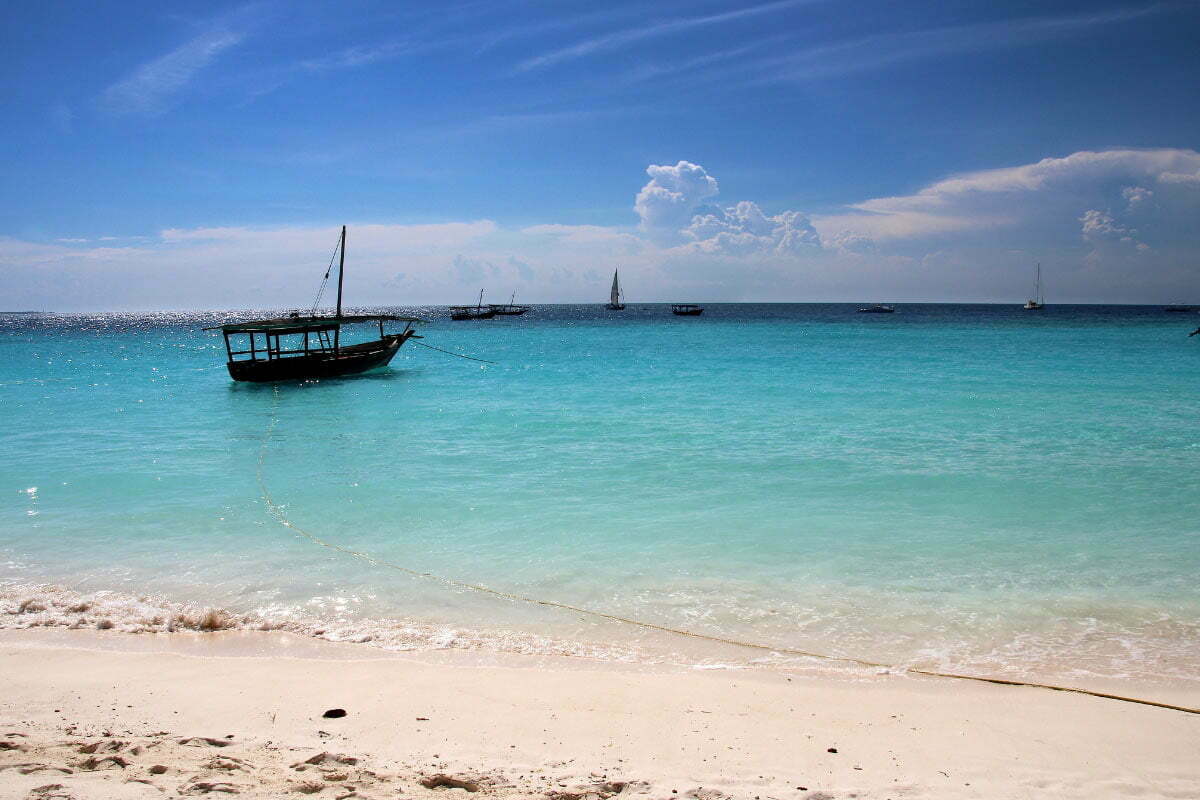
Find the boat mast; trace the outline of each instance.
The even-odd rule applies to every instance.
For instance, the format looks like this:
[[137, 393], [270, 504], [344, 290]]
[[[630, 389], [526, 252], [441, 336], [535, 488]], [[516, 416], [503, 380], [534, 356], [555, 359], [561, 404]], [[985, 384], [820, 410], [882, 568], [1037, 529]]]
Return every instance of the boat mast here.
[[336, 315], [339, 319], [342, 315], [342, 296], [344, 272], [345, 249], [346, 235], [346, 226], [343, 224], [341, 234], [340, 251], [339, 274]]
[[[339, 248], [340, 252], [339, 273], [336, 314], [336, 319], [340, 321], [342, 314], [342, 295], [344, 272], [346, 225], [342, 226], [341, 238]], [[340, 323], [334, 327], [334, 353], [336, 358], [340, 353]]]
[[484, 291], [482, 288], [481, 290], [477, 307], [477, 311], [481, 311], [482, 305], [482, 299]]

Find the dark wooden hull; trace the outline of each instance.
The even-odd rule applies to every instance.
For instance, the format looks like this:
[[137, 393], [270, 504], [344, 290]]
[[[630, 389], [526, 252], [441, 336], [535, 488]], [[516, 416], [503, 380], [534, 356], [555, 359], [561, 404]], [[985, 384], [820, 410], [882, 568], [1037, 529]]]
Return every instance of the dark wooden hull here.
[[451, 313], [450, 320], [457, 321], [491, 319], [496, 316], [496, 312], [492, 311], [483, 311], [481, 312], [457, 313]]
[[696, 310], [676, 311], [672, 311], [673, 314], [679, 316], [698, 316], [703, 313], [703, 309], [694, 309]]
[[269, 360], [244, 360], [227, 362], [229, 374], [235, 381], [258, 382], [271, 382], [319, 379], [359, 373], [385, 366], [390, 362], [404, 342], [414, 334], [410, 330], [405, 333], [386, 335], [382, 339], [341, 348], [336, 356], [331, 352], [280, 358]]
[[620, 311], [625, 310], [625, 304], [614, 304], [610, 303], [606, 305], [606, 310], [613, 310]]

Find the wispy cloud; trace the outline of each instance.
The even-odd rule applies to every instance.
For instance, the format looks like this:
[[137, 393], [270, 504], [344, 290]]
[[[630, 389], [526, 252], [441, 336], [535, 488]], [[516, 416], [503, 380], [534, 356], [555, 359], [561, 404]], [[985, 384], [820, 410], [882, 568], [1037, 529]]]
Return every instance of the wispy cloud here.
[[766, 4], [703, 16], [674, 19], [615, 32], [583, 41], [569, 47], [558, 49], [520, 62], [515, 69], [520, 73], [583, 57], [599, 51], [615, 49], [636, 42], [701, 27], [719, 24], [753, 16], [769, 13], [790, 7], [820, 1], [816, 0], [778, 0]]
[[838, 43], [813, 47], [759, 61], [750, 66], [761, 72], [758, 82], [772, 82], [784, 80], [804, 80], [875, 69], [906, 61], [991, 49], [1012, 48], [1033, 45], [1081, 33], [1093, 28], [1125, 22], [1155, 14], [1176, 10], [1178, 6], [1170, 3], [1132, 8], [1122, 8], [1104, 12], [1070, 16], [1030, 18], [876, 35]]
[[223, 52], [239, 44], [244, 38], [243, 34], [225, 30], [204, 33], [165, 55], [144, 64], [120, 81], [108, 87], [102, 94], [100, 100], [102, 107], [114, 114], [131, 114], [152, 115], [164, 110], [171, 98], [190, 83], [196, 74]]
[[394, 59], [414, 52], [422, 48], [407, 40], [385, 42], [369, 46], [353, 46], [323, 58], [300, 61], [300, 67], [308, 71], [321, 72], [342, 69], [349, 69]]
[[756, 41], [737, 47], [711, 53], [689, 59], [643, 64], [627, 72], [621, 80], [626, 84], [633, 84], [666, 78], [670, 76], [683, 74], [710, 67], [723, 62], [728, 62], [777, 44], [784, 37], [772, 37]]

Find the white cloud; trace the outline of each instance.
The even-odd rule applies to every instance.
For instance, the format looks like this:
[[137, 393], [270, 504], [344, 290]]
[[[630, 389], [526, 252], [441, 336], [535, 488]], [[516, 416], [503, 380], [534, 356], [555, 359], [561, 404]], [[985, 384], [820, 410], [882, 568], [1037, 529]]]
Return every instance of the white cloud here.
[[691, 240], [689, 247], [698, 252], [744, 256], [756, 254], [794, 255], [812, 252], [821, 248], [820, 238], [807, 216], [795, 211], [788, 211], [768, 218], [754, 202], [742, 201], [727, 209], [715, 209], [694, 216], [691, 223], [682, 233]]
[[469, 258], [459, 254], [454, 257], [453, 262], [455, 273], [459, 280], [468, 284], [476, 284], [482, 282], [489, 271], [496, 272], [489, 262], [479, 259]]
[[1131, 186], [1122, 190], [1122, 195], [1127, 202], [1127, 210], [1133, 211], [1147, 202], [1153, 195], [1152, 191], [1143, 187]]
[[851, 254], [869, 254], [877, 251], [877, 246], [874, 240], [866, 236], [848, 231], [842, 231], [824, 240], [826, 246], [840, 252]]
[[814, 47], [795, 49], [783, 56], [771, 56], [746, 65], [746, 71], [759, 73], [757, 82], [800, 81], [881, 69], [896, 63], [963, 53], [976, 53], [986, 50], [1023, 47], [1081, 34], [1093, 28], [1123, 23], [1142, 17], [1176, 10], [1178, 6], [1170, 4], [1155, 5], [1115, 9], [1070, 16], [1022, 18], [975, 24], [887, 33]]
[[[1152, 192], [1138, 185], [1180, 183], [1174, 176], [1200, 171], [1200, 153], [1182, 149], [1135, 150], [1116, 149], [1105, 151], [1081, 151], [1062, 158], [1048, 158], [1032, 164], [969, 173], [938, 181], [912, 195], [876, 198], [853, 205], [851, 213], [825, 215], [814, 220], [817, 229], [830, 236], [845, 230], [879, 240], [913, 240], [950, 235], [960, 236], [1034, 227], [1044, 230], [1056, 226], [1061, 231], [1073, 226], [1080, 214], [1099, 205], [1112, 206], [1119, 200], [1140, 205]], [[1132, 184], [1133, 194], [1124, 193]]]
[[[172, 228], [130, 247], [109, 247], [98, 241], [45, 244], [0, 238], [0, 295], [21, 300], [29, 307], [65, 310], [107, 308], [305, 308], [310, 305], [340, 233], [340, 226]], [[491, 296], [510, 296], [513, 291], [531, 302], [586, 300], [608, 296], [603, 277], [617, 262], [630, 277], [651, 268], [648, 255], [653, 249], [639, 236], [594, 226], [533, 226], [529, 229], [504, 229], [488, 219], [469, 222], [413, 225], [352, 223], [348, 226], [346, 300], [349, 306], [386, 306], [470, 301], [483, 285]]]
[[526, 71], [550, 66], [558, 63], [583, 57], [599, 51], [616, 49], [632, 43], [701, 27], [728, 23], [742, 18], [769, 13], [816, 0], [776, 0], [778, 1], [704, 16], [673, 19], [636, 27], [592, 38], [570, 46], [527, 59], [517, 66], [517, 71]]
[[142, 65], [125, 78], [107, 88], [101, 96], [101, 105], [113, 114], [154, 114], [162, 111], [172, 96], [189, 84], [195, 75], [219, 55], [242, 41], [243, 34], [222, 30], [202, 34], [167, 54]]
[[1158, 177], [1158, 180], [1163, 183], [1174, 184], [1200, 184], [1200, 166], [1194, 172], [1165, 172]]
[[625, 251], [642, 249], [646, 242], [633, 235], [610, 227], [589, 225], [542, 224], [522, 228], [521, 233], [529, 236], [549, 238], [564, 243], [586, 245], [608, 245]]
[[639, 192], [635, 200], [634, 208], [641, 220], [641, 229], [653, 239], [669, 242], [678, 241], [681, 237], [681, 230], [688, 225], [698, 206], [705, 200], [716, 196], [719, 191], [717, 181], [706, 173], [705, 168], [681, 159], [675, 166], [651, 165], [645, 170], [651, 179]]
[[1122, 226], [1108, 213], [1093, 209], [1085, 211], [1078, 221], [1082, 223], [1082, 236], [1087, 241], [1098, 241], [1108, 239], [1127, 239], [1132, 231]]
[[370, 45], [358, 45], [347, 48], [325, 57], [305, 60], [299, 63], [302, 69], [314, 72], [323, 72], [341, 69], [349, 69], [394, 59], [420, 50], [412, 42], [403, 40]]
[[[490, 295], [508, 297], [514, 289], [527, 302], [601, 302], [617, 266], [632, 300], [934, 300], [1021, 299], [1032, 263], [1039, 260], [1053, 278], [1054, 301], [1158, 301], [1200, 292], [1200, 232], [1194, 222], [1200, 212], [1200, 183], [1171, 178], [1200, 170], [1200, 153], [1188, 150], [1081, 152], [1021, 166], [970, 173], [938, 181], [910, 195], [868, 199], [840, 212], [811, 218], [796, 209], [769, 213], [753, 200], [718, 205], [719, 183], [704, 167], [690, 162], [650, 166], [635, 203], [641, 229], [588, 225], [542, 224], [510, 229], [488, 220], [416, 225], [351, 223], [347, 253], [347, 299], [351, 306], [468, 302], [483, 285]], [[305, 307], [324, 271], [341, 227], [332, 225], [166, 229], [154, 238], [47, 243], [0, 240], [0, 294], [27, 308]]]
[[655, 244], [680, 246], [691, 252], [712, 255], [742, 256], [761, 255], [796, 255], [821, 249], [820, 237], [807, 216], [797, 211], [786, 211], [769, 217], [753, 201], [741, 201], [726, 209], [705, 203], [719, 194], [719, 184], [702, 166], [682, 160], [673, 166], [651, 164], [646, 171], [651, 179], [638, 193], [634, 207], [641, 220], [640, 228]]

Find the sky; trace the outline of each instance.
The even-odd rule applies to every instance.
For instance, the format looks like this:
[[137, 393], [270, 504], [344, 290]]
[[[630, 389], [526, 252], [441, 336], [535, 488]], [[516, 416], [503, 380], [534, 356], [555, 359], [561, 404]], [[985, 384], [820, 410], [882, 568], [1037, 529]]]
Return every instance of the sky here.
[[450, 2], [48, 2], [8, 6], [0, 26], [0, 160], [0, 310], [126, 310], [308, 307], [344, 224], [349, 227], [345, 299], [348, 306], [389, 306], [484, 301], [604, 302], [617, 267], [629, 302], [739, 301], [1024, 302], [1040, 262], [1048, 303], [1200, 302], [1200, 2], [881, 0]]

